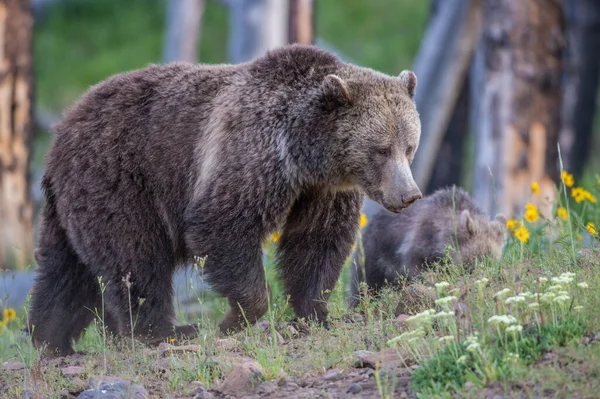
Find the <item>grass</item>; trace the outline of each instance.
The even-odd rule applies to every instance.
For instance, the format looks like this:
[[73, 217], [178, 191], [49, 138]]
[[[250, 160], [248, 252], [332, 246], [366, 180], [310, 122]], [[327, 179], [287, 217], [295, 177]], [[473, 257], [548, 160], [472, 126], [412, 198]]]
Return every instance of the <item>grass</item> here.
[[[571, 195], [578, 184], [560, 187], [562, 194], [551, 219], [545, 219], [539, 214], [516, 221], [500, 261], [483, 260], [471, 275], [458, 267], [448, 264], [423, 275], [421, 283], [429, 285], [436, 299], [434, 304], [417, 301], [405, 322], [397, 322], [394, 310], [405, 294], [402, 290], [386, 289], [379, 298], [365, 297], [358, 312], [363, 316], [352, 323], [344, 322], [349, 316], [346, 308], [349, 261], [330, 301], [332, 328], [328, 331], [310, 325], [308, 335], [300, 337], [287, 323], [292, 315], [274, 271], [273, 256], [277, 241], [276, 235], [265, 244], [265, 272], [274, 296], [262, 323], [228, 340], [218, 339], [215, 326], [225, 309], [225, 300], [207, 292], [197, 299], [203, 305], [201, 314], [186, 317], [180, 313], [180, 321], [196, 322], [201, 330], [200, 337], [190, 342], [197, 345], [196, 350], [162, 358], [159, 354], [128, 338], [118, 339], [105, 335], [101, 316], [96, 319], [76, 348], [87, 353], [81, 361], [89, 374], [116, 375], [163, 393], [182, 394], [193, 380], [216, 388], [242, 357], [256, 360], [263, 370], [257, 382], [275, 380], [286, 376], [303, 379], [312, 378], [334, 367], [349, 373], [357, 350], [397, 351], [406, 367], [394, 371], [379, 363], [372, 375], [379, 397], [392, 397], [399, 386], [400, 373], [411, 372], [410, 390], [419, 397], [475, 397], [490, 389], [514, 390], [525, 385], [532, 391], [548, 389], [564, 394], [575, 392], [592, 394], [596, 384], [575, 385], [576, 375], [566, 375], [547, 365], [547, 357], [556, 354], [577, 354], [589, 367], [577, 363], [576, 367], [591, 376], [600, 360], [596, 344], [583, 345], [600, 330], [596, 311], [600, 305], [600, 277], [596, 271], [600, 264], [600, 240], [588, 223], [600, 226], [600, 182], [586, 187], [586, 200]], [[0, 336], [0, 358], [17, 360], [25, 363], [25, 369], [16, 373], [5, 372], [6, 392], [17, 397], [27, 388], [49, 395], [74, 385], [73, 379], [62, 376], [58, 368], [45, 364], [19, 329], [25, 326], [25, 310], [6, 315]], [[524, 227], [530, 234], [525, 243], [517, 239], [513, 231]], [[558, 216], [558, 209], [568, 205], [567, 220]], [[204, 261], [199, 258], [195, 268], [201, 272]], [[456, 313], [459, 301], [464, 311]]]

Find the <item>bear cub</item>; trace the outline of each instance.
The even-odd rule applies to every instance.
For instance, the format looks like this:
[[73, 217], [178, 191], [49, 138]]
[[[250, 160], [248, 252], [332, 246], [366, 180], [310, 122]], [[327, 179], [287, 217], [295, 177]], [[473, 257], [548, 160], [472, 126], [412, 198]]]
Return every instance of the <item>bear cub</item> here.
[[351, 280], [349, 304], [350, 309], [356, 307], [361, 299], [360, 284], [364, 281], [371, 292], [376, 293], [386, 284], [396, 284], [403, 278], [409, 280], [419, 276], [429, 263], [437, 262], [446, 256], [446, 246], [452, 246], [450, 256], [454, 264], [458, 265], [462, 264], [467, 270], [473, 267], [476, 261], [488, 256], [498, 259], [501, 255], [504, 244], [504, 238], [506, 219], [500, 214], [493, 221], [478, 208], [466, 192], [462, 188], [452, 187], [438, 190], [422, 199], [399, 214], [392, 214], [383, 210], [378, 212], [366, 228], [363, 237], [364, 269], [361, 265], [361, 252], [356, 250], [351, 268]]

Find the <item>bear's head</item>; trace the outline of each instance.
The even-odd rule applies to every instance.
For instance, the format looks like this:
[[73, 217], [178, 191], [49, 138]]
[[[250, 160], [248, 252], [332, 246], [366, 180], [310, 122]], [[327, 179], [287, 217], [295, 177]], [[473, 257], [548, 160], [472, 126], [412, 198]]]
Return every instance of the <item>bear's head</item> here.
[[340, 185], [347, 186], [359, 186], [373, 200], [379, 203], [388, 211], [397, 213], [422, 197], [421, 192], [413, 178], [410, 166], [418, 146], [421, 132], [420, 120], [414, 101], [417, 78], [412, 71], [404, 71], [396, 78], [361, 69], [357, 72], [348, 73], [342, 77], [330, 74], [325, 77], [323, 87], [326, 102], [333, 113], [332, 128], [337, 144], [336, 157], [334, 162]]
[[461, 263], [469, 269], [473, 267], [477, 260], [482, 260], [485, 256], [494, 259], [499, 259], [502, 253], [505, 241], [506, 223], [506, 218], [502, 215], [497, 215], [494, 220], [489, 220], [485, 217], [478, 215], [473, 215], [467, 210], [463, 210], [457, 220], [456, 234], [458, 241], [459, 253], [453, 253], [452, 255], [455, 265]]

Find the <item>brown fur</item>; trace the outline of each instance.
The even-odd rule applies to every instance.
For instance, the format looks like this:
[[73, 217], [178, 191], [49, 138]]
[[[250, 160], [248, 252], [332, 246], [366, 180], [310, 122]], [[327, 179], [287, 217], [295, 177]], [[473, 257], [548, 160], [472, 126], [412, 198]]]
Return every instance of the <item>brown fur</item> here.
[[445, 257], [447, 245], [454, 248], [450, 255], [454, 264], [463, 265], [468, 269], [485, 256], [500, 258], [504, 244], [505, 218], [499, 214], [493, 221], [475, 205], [467, 193], [462, 189], [454, 187], [439, 190], [421, 200], [399, 214], [391, 214], [385, 211], [379, 212], [365, 229], [363, 240], [364, 262], [364, 272], [361, 266], [361, 254], [356, 250], [351, 270], [350, 308], [355, 307], [360, 297], [359, 288], [361, 282], [365, 281], [370, 290], [375, 293], [386, 284], [395, 284], [402, 278], [412, 279], [420, 275], [428, 263], [433, 263]]
[[[99, 275], [107, 285], [104, 297], [109, 328], [123, 335], [130, 330], [128, 293], [123, 278], [130, 273], [133, 315], [138, 315], [134, 333], [147, 343], [159, 342], [173, 332], [172, 274], [177, 266], [190, 262], [194, 256], [207, 256], [205, 267], [211, 287], [229, 299], [230, 308], [219, 326], [222, 332], [236, 331], [244, 324], [240, 307], [251, 324], [267, 311], [267, 291], [261, 259], [261, 244], [275, 229], [282, 232], [277, 256], [279, 270], [296, 317], [312, 318], [326, 325], [328, 292], [334, 288], [355, 236], [364, 192], [396, 213], [422, 196], [408, 168], [418, 145], [421, 128], [413, 100], [416, 77], [406, 70], [397, 78], [345, 63], [332, 55], [313, 47], [295, 45], [276, 50], [252, 62], [235, 65], [206, 65], [172, 64], [119, 74], [91, 88], [59, 122], [43, 180], [46, 202], [36, 258], [40, 267], [32, 300], [30, 323], [35, 346], [46, 343], [50, 349], [69, 354], [73, 342], [94, 317], [91, 310], [100, 307]], [[192, 326], [180, 326], [173, 331], [178, 335], [195, 336]], [[140, 307], [138, 297], [146, 300]]]

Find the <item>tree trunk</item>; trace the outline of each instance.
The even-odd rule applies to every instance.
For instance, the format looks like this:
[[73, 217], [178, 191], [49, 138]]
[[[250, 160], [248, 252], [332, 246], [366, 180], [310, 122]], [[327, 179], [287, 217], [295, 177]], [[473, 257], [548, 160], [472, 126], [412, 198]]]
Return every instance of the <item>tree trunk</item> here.
[[314, 11], [313, 0], [290, 0], [289, 6], [288, 37], [288, 43], [297, 43], [305, 45], [309, 45], [314, 43]]
[[596, 109], [600, 70], [600, 0], [566, 0], [565, 5], [569, 37], [569, 41], [567, 61], [565, 93], [563, 108], [563, 118], [560, 136], [561, 151], [565, 166], [568, 170], [572, 171], [576, 178], [581, 177], [585, 165], [589, 158], [592, 143], [593, 125]]
[[205, 0], [170, 0], [167, 4], [167, 17], [166, 36], [164, 48], [163, 61], [167, 63], [175, 61], [181, 61], [193, 63], [198, 62], [198, 44], [200, 40], [201, 23], [204, 10]]
[[231, 29], [229, 49], [230, 62], [237, 63], [249, 61], [264, 54], [268, 50], [285, 45], [288, 39], [289, 0], [239, 0], [230, 4], [230, 23]]
[[29, 168], [30, 148], [33, 127], [32, 114], [33, 81], [32, 76], [32, 34], [33, 22], [31, 6], [29, 0], [0, 0], [0, 268], [16, 267], [23, 268], [31, 261], [33, 250], [33, 213], [30, 195], [30, 172]]
[[[560, 127], [562, 54], [564, 46], [562, 1], [558, 0], [483, 0], [483, 21], [484, 30], [475, 69], [479, 75], [474, 83], [474, 87], [481, 88], [474, 101], [479, 107], [476, 125], [476, 157], [474, 179], [474, 199], [490, 214], [501, 212], [510, 217], [521, 212], [527, 202], [532, 201], [538, 205], [543, 214], [549, 215], [559, 174], [557, 150], [558, 132]], [[530, 185], [534, 181], [539, 182], [541, 194], [532, 198]]]

